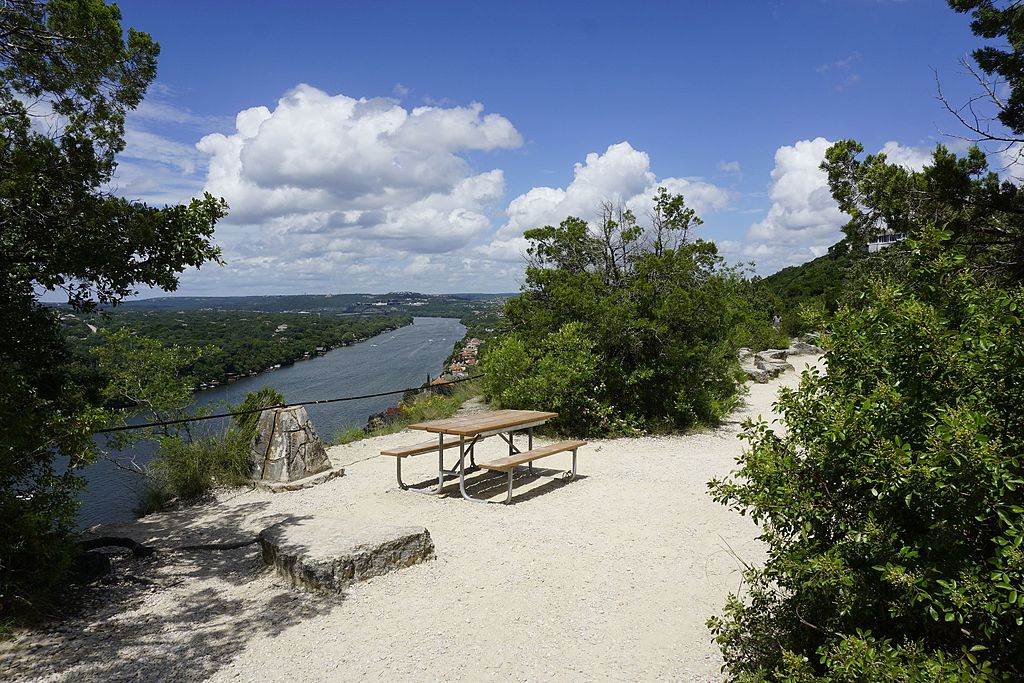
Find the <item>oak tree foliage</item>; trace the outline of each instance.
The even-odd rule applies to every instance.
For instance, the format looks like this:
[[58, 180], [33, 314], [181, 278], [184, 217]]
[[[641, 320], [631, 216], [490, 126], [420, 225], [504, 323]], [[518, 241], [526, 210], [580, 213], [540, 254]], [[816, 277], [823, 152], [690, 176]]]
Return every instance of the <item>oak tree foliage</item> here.
[[726, 266], [713, 243], [691, 237], [691, 232], [702, 223], [682, 197], [661, 189], [656, 195], [645, 226], [631, 211], [606, 204], [596, 226], [571, 216], [558, 225], [527, 230], [529, 262], [522, 294], [508, 302], [504, 311], [509, 334], [491, 343], [485, 358], [485, 392], [505, 407], [557, 410], [560, 430], [579, 435], [628, 434], [651, 430], [668, 430], [715, 422], [734, 407], [743, 376], [737, 362], [736, 349], [744, 344], [764, 347], [786, 342], [771, 333], [768, 312], [759, 310], [754, 302], [755, 286], [738, 271]]
[[89, 433], [105, 419], [92, 397], [77, 383], [54, 309], [39, 304], [38, 295], [45, 290], [64, 291], [73, 310], [89, 310], [98, 303], [114, 304], [141, 285], [174, 290], [179, 272], [220, 258], [211, 239], [214, 225], [227, 209], [223, 201], [208, 195], [181, 206], [153, 207], [111, 194], [108, 190], [124, 140], [125, 113], [138, 106], [155, 75], [159, 46], [145, 33], [122, 29], [119, 9], [100, 0], [8, 0], [0, 4], [0, 619], [17, 610], [39, 609], [39, 589], [59, 585], [67, 565], [66, 539], [73, 522], [78, 481], [71, 470], [56, 472], [52, 464], [58, 452], [70, 457], [72, 469], [88, 461], [94, 452]]

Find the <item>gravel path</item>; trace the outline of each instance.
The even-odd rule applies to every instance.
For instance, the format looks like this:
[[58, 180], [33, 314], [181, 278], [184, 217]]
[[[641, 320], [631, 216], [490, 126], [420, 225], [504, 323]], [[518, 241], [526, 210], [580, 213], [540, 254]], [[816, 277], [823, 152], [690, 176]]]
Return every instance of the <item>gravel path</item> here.
[[[149, 516], [131, 525], [104, 528], [104, 534], [127, 535], [161, 549], [153, 559], [119, 558], [113, 576], [94, 591], [78, 616], [0, 647], [0, 681], [239, 681], [402, 680], [718, 680], [721, 659], [704, 624], [740, 586], [741, 562], [758, 562], [764, 557], [752, 523], [710, 500], [705, 483], [732, 470], [743, 445], [735, 436], [744, 417], [769, 414], [778, 386], [795, 386], [799, 376], [791, 371], [767, 385], [751, 385], [746, 407], [719, 429], [681, 436], [594, 441], [579, 452], [580, 478], [568, 484], [540, 480], [517, 485], [513, 506], [481, 506], [460, 499], [457, 482], [440, 498], [400, 491], [395, 483], [393, 459], [376, 456], [382, 448], [422, 440], [422, 434], [406, 432], [330, 449], [331, 458], [347, 475], [308, 490], [277, 495], [253, 490], [223, 492], [208, 505]], [[184, 545], [243, 542], [273, 522], [309, 516], [333, 517], [355, 524], [425, 525], [432, 534], [438, 556], [431, 561], [353, 585], [343, 596], [323, 596], [293, 591], [262, 566], [256, 544], [232, 550], [175, 550]], [[431, 478], [431, 457], [409, 458], [402, 475], [413, 483]], [[502, 482], [477, 473], [477, 495], [504, 496]], [[568, 467], [568, 454], [542, 460], [546, 467]], [[479, 448], [502, 452], [500, 440], [490, 439]]]

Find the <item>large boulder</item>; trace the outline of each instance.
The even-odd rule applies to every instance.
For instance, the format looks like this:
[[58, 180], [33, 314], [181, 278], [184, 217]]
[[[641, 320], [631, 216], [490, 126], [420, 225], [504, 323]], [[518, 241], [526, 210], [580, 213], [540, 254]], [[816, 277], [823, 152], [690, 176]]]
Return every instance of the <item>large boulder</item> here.
[[753, 363], [751, 367], [749, 355], [741, 361], [741, 367], [747, 374], [750, 379], [759, 383], [766, 383], [783, 372], [794, 369], [792, 365], [786, 361], [788, 350], [771, 349], [759, 352], [753, 355]]
[[258, 424], [258, 433], [252, 444], [250, 455], [252, 478], [258, 481], [272, 483], [287, 483], [305, 479], [332, 468], [324, 445], [317, 433], [304, 407], [297, 407], [268, 409], [262, 412]]
[[259, 535], [264, 562], [273, 567], [294, 586], [316, 591], [342, 591], [351, 583], [423, 562], [434, 556], [434, 545], [427, 529], [422, 527], [354, 527], [352, 523], [332, 518], [312, 517], [285, 521], [264, 529]]

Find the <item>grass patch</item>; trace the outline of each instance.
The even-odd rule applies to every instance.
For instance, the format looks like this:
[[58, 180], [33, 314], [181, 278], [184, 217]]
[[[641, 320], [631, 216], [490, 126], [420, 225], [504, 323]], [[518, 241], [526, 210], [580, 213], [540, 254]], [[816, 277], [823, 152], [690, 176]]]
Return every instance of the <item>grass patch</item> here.
[[473, 380], [456, 384], [440, 390], [418, 393], [415, 397], [403, 400], [396, 406], [387, 410], [385, 422], [372, 428], [363, 428], [356, 426], [350, 426], [337, 431], [331, 445], [347, 444], [363, 439], [395, 433], [403, 430], [410, 424], [420, 422], [447, 418], [455, 414], [467, 400], [481, 395], [481, 387], [478, 380]]
[[141, 516], [164, 508], [169, 501], [176, 498], [185, 502], [200, 500], [212, 489], [218, 486], [237, 486], [250, 483], [248, 459], [251, 434], [246, 430], [230, 428], [222, 434], [197, 438], [192, 441], [169, 439], [162, 443], [157, 456], [147, 470], [145, 483], [135, 510]]
[[[147, 469], [145, 481], [135, 511], [141, 516], [163, 509], [174, 498], [188, 503], [202, 499], [214, 488], [220, 486], [239, 486], [251, 483], [250, 472], [250, 448], [258, 429], [259, 411], [235, 416], [230, 425], [222, 433], [186, 439], [179, 435], [168, 436], [160, 439], [157, 455]], [[284, 403], [284, 396], [270, 387], [249, 393], [241, 406], [228, 406], [229, 412], [252, 411]]]

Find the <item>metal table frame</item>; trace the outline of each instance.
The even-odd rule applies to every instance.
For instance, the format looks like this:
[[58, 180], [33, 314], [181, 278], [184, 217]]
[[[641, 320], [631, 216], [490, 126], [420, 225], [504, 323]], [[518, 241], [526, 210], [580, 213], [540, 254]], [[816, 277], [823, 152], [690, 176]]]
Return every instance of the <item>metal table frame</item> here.
[[[514, 444], [514, 433], [526, 431], [528, 439], [528, 451], [533, 449], [533, 428], [544, 424], [555, 417], [558, 413], [539, 413], [545, 416], [526, 422], [517, 422], [513, 419], [509, 420], [515, 424], [494, 425], [489, 429], [476, 430], [471, 427], [462, 429], [456, 434], [439, 427], [449, 420], [439, 420], [409, 425], [409, 428], [436, 432], [438, 436], [438, 481], [436, 486], [426, 490], [411, 488], [401, 480], [401, 458], [398, 458], [397, 475], [401, 489], [429, 495], [437, 495], [442, 491], [446, 478], [459, 478], [459, 490], [464, 499], [479, 503], [497, 503], [502, 501], [491, 501], [473, 497], [466, 491], [465, 474], [480, 469], [475, 463], [474, 454], [475, 445], [484, 438], [497, 435], [509, 445], [509, 456], [523, 452]], [[444, 438], [446, 436], [459, 436], [459, 462], [449, 470], [444, 468], [443, 460], [444, 446]], [[540, 474], [534, 471], [532, 463], [528, 463], [530, 474], [553, 479], [573, 478], [575, 474], [575, 452], [572, 472], [556, 477]], [[509, 471], [508, 496], [505, 502], [511, 499], [513, 466]], [[510, 413], [539, 412], [537, 411], [504, 411]], [[467, 454], [470, 460], [469, 467], [465, 466]]]

